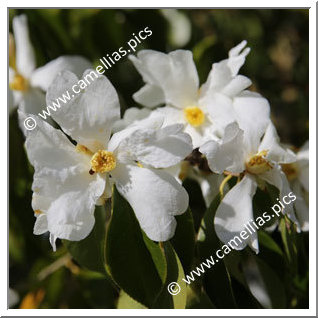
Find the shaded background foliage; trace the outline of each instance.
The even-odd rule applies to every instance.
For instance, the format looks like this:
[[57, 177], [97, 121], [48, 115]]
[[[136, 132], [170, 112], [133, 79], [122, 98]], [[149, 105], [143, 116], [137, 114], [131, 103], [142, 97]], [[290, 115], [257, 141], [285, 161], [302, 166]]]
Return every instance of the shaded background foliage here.
[[[227, 51], [245, 38], [252, 49], [240, 73], [252, 78], [253, 83], [252, 90], [258, 91], [270, 101], [272, 118], [276, 126], [282, 142], [299, 147], [309, 138], [308, 119], [309, 114], [308, 91], [308, 10], [283, 10], [279, 9], [247, 10], [179, 10], [191, 25], [189, 41], [182, 46], [178, 46], [172, 38], [172, 26], [161, 10], [122, 9], [64, 9], [18, 10], [9, 10], [10, 22], [9, 28], [12, 33], [11, 21], [13, 16], [24, 13], [28, 16], [30, 35], [36, 53], [37, 65], [41, 66], [60, 55], [71, 54], [84, 55], [97, 66], [101, 57], [116, 51], [132, 38], [132, 34], [148, 26], [154, 33], [139, 45], [136, 50], [151, 49], [167, 52], [179, 48], [192, 50], [197, 67], [201, 84], [205, 81], [212, 64], [227, 57]], [[67, 253], [66, 247], [62, 244], [56, 253], [52, 252], [47, 237], [32, 235], [34, 220], [31, 204], [31, 189], [33, 170], [26, 157], [23, 146], [23, 137], [18, 127], [16, 112], [9, 118], [9, 230], [9, 286], [18, 292], [21, 301], [15, 307], [54, 308], [117, 308], [119, 288], [101, 274], [85, 269]], [[281, 295], [277, 295], [276, 308], [308, 308], [308, 234], [302, 233], [295, 238], [296, 253], [288, 259], [283, 236], [276, 232], [272, 234], [275, 242], [262, 232], [260, 236], [261, 251], [255, 262], [265, 262], [264, 268], [270, 267], [272, 272], [282, 280]], [[129, 107], [136, 105], [131, 96], [143, 85], [141, 78], [126, 56], [105, 73], [117, 90], [121, 100], [122, 112]], [[260, 304], [245, 288], [237, 272], [249, 271], [251, 256], [247, 250], [242, 253], [232, 252], [229, 258], [232, 286], [237, 306], [241, 308], [261, 308]], [[187, 179], [186, 186], [192, 196], [191, 205], [197, 230], [205, 207], [197, 185]], [[200, 292], [200, 302], [189, 297], [187, 308], [223, 308], [219, 301], [212, 299], [206, 285], [207, 294]], [[246, 257], [250, 262], [241, 262], [239, 268], [233, 268], [238, 257]], [[176, 251], [182, 251], [182, 247], [175, 244]], [[192, 268], [186, 263], [187, 271]]]

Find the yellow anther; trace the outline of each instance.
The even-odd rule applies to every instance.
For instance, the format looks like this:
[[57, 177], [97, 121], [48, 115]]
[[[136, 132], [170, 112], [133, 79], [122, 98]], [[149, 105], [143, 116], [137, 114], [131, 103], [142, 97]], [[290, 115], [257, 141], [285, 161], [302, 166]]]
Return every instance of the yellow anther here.
[[90, 162], [91, 166], [91, 170], [95, 172], [101, 172], [99, 173], [109, 172], [116, 168], [116, 159], [113, 153], [105, 150], [98, 150], [93, 156]]
[[260, 152], [255, 155], [251, 156], [248, 162], [246, 162], [246, 169], [249, 173], [258, 175], [266, 172], [272, 169], [272, 165], [269, 162], [269, 161], [264, 158], [267, 155], [268, 151], [266, 150]]
[[36, 210], [34, 211], [35, 215], [39, 215], [43, 213], [41, 210]]
[[143, 165], [138, 161], [137, 160], [137, 165], [138, 167], [143, 168]]
[[20, 74], [16, 74], [13, 79], [9, 84], [10, 89], [15, 90], [21, 91], [25, 91], [27, 90], [29, 85], [27, 80], [21, 75]]
[[184, 114], [186, 119], [189, 124], [195, 127], [197, 127], [203, 124], [205, 120], [205, 115], [203, 111], [198, 107], [196, 106], [192, 106], [194, 107], [186, 107], [184, 110]]
[[92, 156], [93, 156], [93, 152], [86, 147], [86, 146], [79, 144], [77, 144], [76, 147], [76, 151], [82, 153]]
[[298, 164], [292, 163], [288, 163], [290, 164], [283, 164], [281, 165], [282, 169], [289, 181], [291, 181], [297, 178], [299, 174], [299, 169], [297, 165]]

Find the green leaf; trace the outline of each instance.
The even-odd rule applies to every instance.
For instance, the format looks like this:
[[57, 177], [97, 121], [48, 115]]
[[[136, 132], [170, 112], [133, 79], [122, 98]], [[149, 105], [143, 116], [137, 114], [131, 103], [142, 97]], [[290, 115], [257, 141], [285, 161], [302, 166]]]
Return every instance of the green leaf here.
[[120, 294], [118, 299], [117, 308], [118, 309], [147, 309], [147, 307], [146, 307], [132, 298], [122, 290], [121, 289]]
[[158, 244], [154, 243], [143, 234], [133, 211], [128, 202], [121, 197], [116, 188], [114, 188], [112, 200], [113, 200], [112, 215], [107, 232], [106, 247], [106, 265], [110, 274], [116, 283], [131, 297], [147, 307], [151, 307], [156, 297], [161, 291], [166, 275], [166, 266], [164, 256]]
[[188, 178], [184, 180], [183, 185], [184, 187], [187, 191], [189, 195], [189, 206], [191, 210], [193, 218], [195, 231], [197, 232], [199, 230], [202, 219], [203, 216], [206, 209], [205, 201], [204, 200], [200, 186], [197, 181]]
[[216, 309], [216, 307], [211, 301], [203, 289], [198, 290], [189, 286], [187, 290], [187, 303], [186, 308], [189, 309]]
[[[179, 309], [184, 309], [186, 305], [187, 289], [186, 283], [182, 280], [184, 277], [184, 272], [180, 261], [170, 242], [163, 242], [163, 248], [167, 263], [167, 275], [165, 283], [161, 292], [152, 308], [161, 308], [172, 309], [170, 308]], [[179, 292], [172, 296], [168, 291], [169, 284], [173, 284], [172, 290], [175, 290], [179, 288]]]
[[76, 261], [82, 266], [90, 270], [102, 273], [105, 275], [106, 273], [104, 266], [105, 261], [104, 258], [105, 238], [106, 226], [106, 212], [104, 207], [98, 206], [95, 210], [95, 224], [93, 229], [89, 236], [82, 240], [77, 242], [71, 241], [63, 240], [63, 244], [65, 245], [69, 252]]
[[291, 271], [296, 274], [298, 265], [297, 263], [297, 259], [296, 232], [293, 225], [290, 220], [286, 217], [285, 217], [280, 220], [279, 228], [284, 247], [288, 262], [289, 262]]
[[[203, 280], [206, 292], [214, 304], [219, 308], [236, 308], [236, 305], [232, 290], [230, 277], [224, 262], [221, 258], [216, 265], [209, 269], [206, 269]], [[216, 235], [214, 227], [214, 219], [215, 213], [220, 202], [220, 196], [218, 195], [213, 201], [205, 213], [201, 225], [198, 235], [198, 240], [197, 244], [200, 260], [201, 263], [212, 256], [221, 246], [220, 242]]]
[[188, 210], [183, 214], [179, 216], [176, 216], [177, 224], [176, 232], [174, 236], [170, 241], [174, 248], [182, 264], [183, 268], [185, 272], [189, 272], [193, 261], [195, 248], [195, 233], [193, 219], [191, 211], [189, 207]]
[[258, 233], [259, 244], [265, 247], [275, 253], [283, 257], [284, 256], [283, 252], [276, 242], [271, 238], [269, 234], [264, 231], [260, 230]]
[[249, 253], [248, 257], [244, 259], [242, 266], [246, 281], [249, 288], [251, 292], [254, 296], [264, 308], [286, 308], [286, 301], [285, 290], [283, 285], [278, 276], [267, 264], [254, 254]]

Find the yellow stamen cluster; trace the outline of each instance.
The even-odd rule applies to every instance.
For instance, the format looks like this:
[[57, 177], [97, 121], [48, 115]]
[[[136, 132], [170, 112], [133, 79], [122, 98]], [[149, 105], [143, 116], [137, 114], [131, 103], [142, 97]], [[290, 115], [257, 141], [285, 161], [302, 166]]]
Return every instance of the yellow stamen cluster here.
[[282, 164], [281, 166], [283, 171], [287, 177], [289, 181], [291, 181], [297, 178], [299, 173], [299, 169], [297, 165], [294, 163], [291, 163], [287, 164]]
[[249, 173], [258, 175], [259, 174], [265, 173], [267, 171], [271, 170], [272, 168], [271, 164], [264, 158], [267, 155], [268, 151], [266, 150], [264, 150], [251, 157], [250, 158], [248, 162], [246, 162], [246, 169]]
[[16, 74], [13, 79], [12, 82], [10, 82], [9, 86], [11, 90], [25, 91], [27, 90], [29, 85], [28, 86], [28, 81], [21, 75], [20, 74]]
[[205, 115], [203, 111], [198, 107], [196, 106], [192, 106], [194, 107], [186, 107], [184, 110], [184, 114], [186, 119], [189, 124], [195, 127], [197, 127], [203, 124], [205, 120]]
[[112, 171], [116, 166], [116, 159], [113, 153], [105, 150], [98, 150], [93, 156], [90, 162], [92, 171], [101, 173], [108, 172]]

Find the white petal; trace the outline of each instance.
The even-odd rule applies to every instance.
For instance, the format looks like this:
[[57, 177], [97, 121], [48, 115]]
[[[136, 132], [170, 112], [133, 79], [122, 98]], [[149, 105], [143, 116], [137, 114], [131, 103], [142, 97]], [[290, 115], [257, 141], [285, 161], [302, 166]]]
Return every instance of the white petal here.
[[245, 62], [245, 58], [248, 54], [250, 52], [250, 48], [246, 48], [243, 50], [244, 46], [245, 47], [247, 43], [245, 40], [230, 50], [229, 53], [228, 65], [233, 75], [236, 75], [242, 66]]
[[225, 60], [218, 63], [213, 63], [211, 70], [209, 74], [206, 82], [201, 86], [200, 91], [200, 97], [204, 97], [212, 92], [215, 93], [215, 92], [219, 92], [233, 79], [230, 68], [227, 65], [227, 60]]
[[[41, 211], [47, 220], [47, 230], [49, 231], [53, 242], [58, 238], [76, 241], [83, 239], [89, 234], [94, 224], [94, 210], [98, 200], [103, 193], [105, 186], [105, 180], [98, 174], [91, 176], [88, 171], [72, 174], [70, 170], [62, 179], [61, 176], [44, 169], [39, 170], [37, 169], [35, 173], [32, 188], [34, 192], [33, 201], [33, 207]], [[35, 234], [41, 234], [44, 230], [45, 223], [40, 225], [36, 223]], [[38, 216], [37, 222], [42, 215]]]
[[216, 173], [222, 173], [226, 170], [232, 173], [239, 173], [244, 171], [244, 148], [243, 139], [244, 133], [238, 126], [235, 122], [228, 125], [225, 129], [223, 138], [221, 142], [214, 141], [210, 141], [201, 146], [199, 150], [205, 155], [208, 161], [209, 166], [212, 171]]
[[178, 215], [184, 213], [188, 206], [188, 195], [184, 188], [170, 175], [163, 171], [137, 167], [129, 166], [121, 166], [115, 169], [112, 174], [116, 181], [116, 186], [118, 190], [126, 199], [130, 204], [134, 211], [142, 229], [143, 229], [149, 238], [155, 241], [166, 241], [173, 237], [176, 226], [176, 221], [173, 215]]
[[18, 72], [26, 78], [29, 78], [34, 70], [36, 65], [35, 62], [35, 56], [33, 48], [30, 40], [28, 27], [27, 23], [27, 19], [26, 15], [19, 15], [21, 16], [14, 17], [12, 23], [14, 34], [16, 49], [16, 65]]
[[112, 136], [108, 144], [108, 150], [114, 152], [122, 141], [130, 136], [132, 133], [141, 128], [146, 129], [158, 129], [162, 127], [163, 125], [164, 117], [160, 114], [155, 115], [153, 111], [150, 116], [147, 118], [137, 121], [137, 122], [130, 125], [126, 128], [123, 130], [119, 131]]
[[[118, 97], [116, 91], [108, 79], [104, 76], [94, 77], [95, 76], [92, 72], [97, 73], [91, 70], [87, 70], [82, 77], [87, 78], [90, 83], [86, 88], [65, 104], [61, 103], [61, 107], [55, 111], [51, 112], [53, 118], [61, 127], [66, 133], [79, 143], [84, 145], [92, 151], [96, 151], [99, 149], [105, 149], [110, 135], [113, 123], [120, 118], [120, 107]], [[50, 105], [59, 97], [67, 91], [72, 95], [72, 86], [78, 82], [76, 75], [66, 70], [56, 77], [48, 89], [47, 94], [47, 104]], [[93, 81], [88, 77], [91, 74]], [[77, 86], [76, 90], [80, 89]]]
[[[290, 186], [285, 174], [281, 170], [280, 166], [275, 166], [270, 170], [258, 176], [270, 184], [275, 186], [279, 191], [279, 198], [276, 199], [279, 199], [282, 203], [283, 201], [283, 197], [288, 195], [291, 191]], [[286, 213], [292, 222], [293, 221], [296, 225], [299, 230], [299, 224], [296, 218], [294, 210], [293, 204], [288, 204], [290, 205], [284, 205], [283, 213]]]
[[[156, 87], [160, 87], [165, 98], [165, 102], [180, 108], [196, 104], [198, 95], [198, 87], [199, 81], [195, 65], [194, 64], [192, 54], [190, 51], [178, 50], [166, 54], [150, 50], [143, 50], [138, 52], [137, 57], [131, 56], [129, 57], [142, 76], [145, 83]], [[149, 99], [147, 97], [143, 102], [139, 97], [139, 102], [145, 105], [149, 103]], [[154, 95], [159, 95], [159, 92]], [[150, 89], [154, 90], [155, 88]]]
[[40, 235], [46, 233], [48, 231], [48, 227], [46, 214], [42, 213], [41, 214], [37, 216], [34, 226], [33, 233], [36, 235]]
[[69, 173], [74, 173], [80, 171], [89, 171], [89, 157], [76, 151], [75, 147], [61, 131], [54, 128], [39, 118], [35, 116], [37, 124], [36, 128], [27, 132], [26, 142], [25, 144], [29, 160], [36, 170], [40, 170], [49, 171], [58, 175], [62, 178], [66, 178]]
[[65, 70], [71, 71], [77, 75], [77, 77], [81, 78], [85, 70], [86, 70], [92, 67], [92, 65], [86, 58], [79, 56], [62, 56], [58, 58], [51, 61], [45, 65], [41, 67], [36, 69], [33, 73], [31, 77], [31, 82], [32, 86], [39, 87], [43, 90], [46, 91], [58, 73]]
[[307, 141], [300, 149], [296, 155], [297, 159], [297, 163], [299, 170], [299, 175], [298, 177], [304, 189], [308, 192], [309, 192], [309, 142]]
[[217, 92], [212, 94], [207, 94], [204, 98], [200, 99], [200, 105], [204, 104], [207, 108], [213, 124], [213, 127], [217, 126], [222, 130], [229, 124], [236, 120], [233, 105], [232, 99], [225, 95]]
[[213, 64], [207, 80], [202, 86], [200, 90], [201, 92], [201, 98], [209, 94], [223, 91], [224, 94], [232, 97], [238, 93], [242, 91], [251, 85], [251, 81], [246, 77], [240, 75], [236, 76], [240, 68], [245, 62], [245, 57], [248, 53], [250, 49], [245, 49], [240, 55], [240, 52], [245, 45], [246, 45], [246, 41], [242, 41], [239, 45], [229, 51], [229, 58]]
[[84, 239], [91, 231], [95, 223], [94, 212], [96, 200], [92, 202], [87, 194], [88, 194], [89, 189], [82, 192], [71, 192], [63, 194], [60, 197], [53, 201], [48, 211], [47, 210], [48, 228], [49, 232], [58, 238], [74, 241], [78, 241]]
[[[248, 245], [258, 254], [258, 244], [257, 233], [251, 230], [252, 233], [248, 232], [245, 227], [248, 223], [252, 224], [253, 216], [252, 200], [257, 187], [255, 180], [247, 174], [243, 179], [230, 190], [225, 196], [221, 202], [216, 212], [215, 219], [214, 219], [216, 234], [223, 243], [228, 244], [234, 237], [238, 236], [241, 240], [235, 239], [237, 246], [234, 242], [231, 246], [238, 251], [244, 248]], [[248, 233], [248, 238], [245, 240], [240, 237], [240, 232], [244, 230]]]
[[246, 92], [240, 96], [234, 98], [233, 103], [233, 107], [235, 111], [235, 115], [238, 123], [240, 127], [244, 132], [245, 145], [247, 152], [253, 154], [257, 153], [260, 140], [264, 133], [270, 121], [269, 115], [270, 113], [270, 107], [268, 101], [260, 96], [248, 92]]
[[233, 97], [240, 93], [251, 85], [252, 83], [250, 79], [246, 77], [241, 75], [238, 75], [232, 79], [222, 90], [222, 93], [230, 97]]
[[309, 231], [309, 208], [303, 196], [301, 187], [300, 183], [296, 180], [292, 183], [292, 189], [297, 198], [294, 202], [296, 214], [298, 220], [302, 231]]
[[296, 156], [290, 149], [284, 148], [282, 146], [279, 142], [279, 138], [276, 130], [272, 122], [270, 122], [265, 132], [265, 134], [259, 147], [259, 151], [266, 150], [268, 151], [266, 158], [274, 162], [279, 163], [288, 163], [295, 162], [296, 160]]
[[140, 109], [136, 107], [129, 107], [125, 112], [123, 118], [115, 122], [115, 123], [112, 129], [113, 132], [118, 132], [128, 127], [129, 125], [138, 123], [138, 121], [142, 120], [150, 116], [152, 110], [145, 108]]
[[162, 89], [158, 86], [150, 84], [145, 84], [140, 90], [133, 94], [133, 99], [138, 103], [150, 108], [153, 108], [165, 102], [165, 97]]
[[191, 137], [187, 134], [182, 132], [183, 130], [183, 125], [175, 124], [176, 125], [167, 126], [160, 129], [138, 129], [120, 143], [118, 150], [118, 159], [122, 154], [125, 158], [130, 156], [132, 160], [140, 161], [143, 164], [149, 165], [155, 168], [164, 168], [172, 166], [178, 163], [191, 153], [193, 148], [192, 147]]
[[46, 105], [45, 95], [40, 89], [34, 88], [30, 88], [27, 92], [23, 94], [23, 98], [21, 100], [19, 108], [21, 110], [25, 113], [30, 114], [34, 114], [36, 115], [44, 109], [45, 109]]

